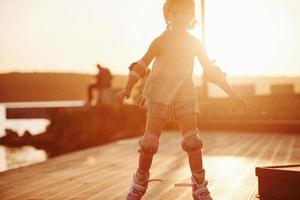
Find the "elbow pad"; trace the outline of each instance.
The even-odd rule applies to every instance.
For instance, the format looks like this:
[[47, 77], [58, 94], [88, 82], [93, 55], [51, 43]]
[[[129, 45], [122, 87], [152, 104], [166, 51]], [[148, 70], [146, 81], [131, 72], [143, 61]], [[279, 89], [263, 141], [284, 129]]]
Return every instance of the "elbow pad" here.
[[139, 79], [142, 77], [144, 77], [146, 73], [147, 69], [147, 65], [141, 60], [140, 59], [139, 61], [132, 63], [129, 68], [130, 72], [129, 73], [130, 76], [133, 76]]

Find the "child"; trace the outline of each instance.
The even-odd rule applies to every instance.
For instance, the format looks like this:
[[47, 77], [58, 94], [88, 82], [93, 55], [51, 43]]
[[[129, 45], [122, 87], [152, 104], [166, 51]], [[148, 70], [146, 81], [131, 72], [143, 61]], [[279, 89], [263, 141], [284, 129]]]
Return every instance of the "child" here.
[[[202, 162], [202, 142], [198, 135], [199, 131], [197, 128], [196, 113], [200, 113], [195, 89], [192, 78], [195, 57], [196, 55], [203, 68], [205, 79], [220, 86], [222, 88], [239, 103], [244, 106], [244, 102], [236, 95], [233, 92], [225, 79], [226, 74], [222, 71], [210, 61], [204, 48], [200, 41], [188, 33], [188, 29], [194, 28], [195, 20], [195, 5], [193, 0], [166, 0], [163, 10], [167, 26], [166, 30], [152, 42], [146, 54], [137, 62], [131, 65], [128, 80], [125, 87], [120, 93], [115, 96], [114, 103], [122, 103], [124, 97], [129, 98], [132, 89], [136, 82], [148, 75], [142, 93], [135, 101], [146, 110], [147, 108], [147, 118], [145, 132], [143, 136], [139, 141], [139, 161], [138, 168], [134, 174], [131, 187], [127, 196], [127, 200], [140, 200], [147, 190], [150, 173], [149, 172], [152, 162], [153, 156], [158, 150], [160, 134], [166, 123], [174, 120], [179, 124], [182, 133], [182, 137], [181, 147], [187, 154], [191, 171], [192, 190], [194, 200], [211, 200], [210, 192], [207, 188], [208, 183], [205, 179], [205, 173]], [[151, 72], [148, 74], [148, 66], [154, 58], [154, 61]]]

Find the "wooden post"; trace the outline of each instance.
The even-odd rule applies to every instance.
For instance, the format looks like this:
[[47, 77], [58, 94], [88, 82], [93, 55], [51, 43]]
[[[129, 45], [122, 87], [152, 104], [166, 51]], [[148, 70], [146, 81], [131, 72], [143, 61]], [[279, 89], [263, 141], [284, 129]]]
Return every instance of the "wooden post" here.
[[205, 0], [201, 0], [201, 24], [202, 28], [201, 26], [202, 30], [202, 41], [205, 46]]
[[4, 129], [6, 118], [6, 109], [4, 105], [0, 104], [0, 137], [4, 135]]
[[[205, 27], [205, 0], [201, 0], [201, 22], [202, 40], [204, 47], [205, 45], [205, 30], [206, 32]], [[208, 97], [208, 88], [207, 83], [202, 76], [202, 98], [207, 99]]]
[[[6, 111], [5, 106], [4, 106], [0, 104], [0, 137], [4, 135], [5, 122], [6, 118]], [[6, 151], [5, 147], [1, 146], [0, 147], [0, 172], [5, 171], [7, 168]]]

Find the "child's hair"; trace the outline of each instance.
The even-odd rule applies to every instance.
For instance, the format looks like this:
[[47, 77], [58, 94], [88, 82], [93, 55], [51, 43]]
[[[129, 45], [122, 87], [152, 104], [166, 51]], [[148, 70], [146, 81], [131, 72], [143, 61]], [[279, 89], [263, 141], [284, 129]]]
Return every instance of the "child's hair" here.
[[168, 18], [171, 10], [175, 3], [176, 4], [186, 4], [184, 5], [188, 6], [189, 10], [193, 17], [191, 24], [186, 28], [191, 29], [193, 29], [194, 28], [196, 23], [195, 10], [195, 4], [194, 0], [166, 0], [165, 4], [164, 2], [163, 11], [165, 20], [168, 30], [170, 27], [170, 23]]

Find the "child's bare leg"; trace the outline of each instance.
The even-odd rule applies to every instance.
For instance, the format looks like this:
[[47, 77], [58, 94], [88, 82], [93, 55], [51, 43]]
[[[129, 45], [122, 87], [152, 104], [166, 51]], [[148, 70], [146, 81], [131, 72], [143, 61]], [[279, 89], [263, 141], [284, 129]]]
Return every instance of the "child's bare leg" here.
[[139, 165], [137, 170], [133, 177], [133, 181], [128, 194], [127, 195], [126, 200], [140, 200], [146, 191], [147, 190], [150, 173], [149, 170], [152, 163], [153, 155], [157, 152], [159, 144], [159, 139], [162, 130], [166, 122], [166, 121], [162, 119], [149, 116], [147, 118], [145, 131], [144, 136], [140, 139], [139, 143], [140, 147], [139, 152], [140, 153], [139, 160]]
[[140, 153], [139, 160], [139, 165], [138, 169], [142, 172], [148, 172], [150, 168], [152, 163], [153, 155], [157, 152], [159, 144], [159, 140], [162, 130], [164, 127], [166, 123], [167, 122], [163, 119], [158, 118], [154, 117], [147, 117], [145, 132], [143, 137], [139, 142], [140, 147], [139, 152]]
[[181, 129], [183, 139], [181, 145], [183, 150], [187, 152], [189, 161], [189, 163], [192, 175], [196, 178], [199, 183], [203, 182], [205, 178], [205, 172], [203, 168], [202, 157], [202, 142], [198, 135], [197, 134], [199, 131], [197, 127], [197, 122], [195, 114], [191, 113], [188, 113], [178, 117], [177, 121]]

